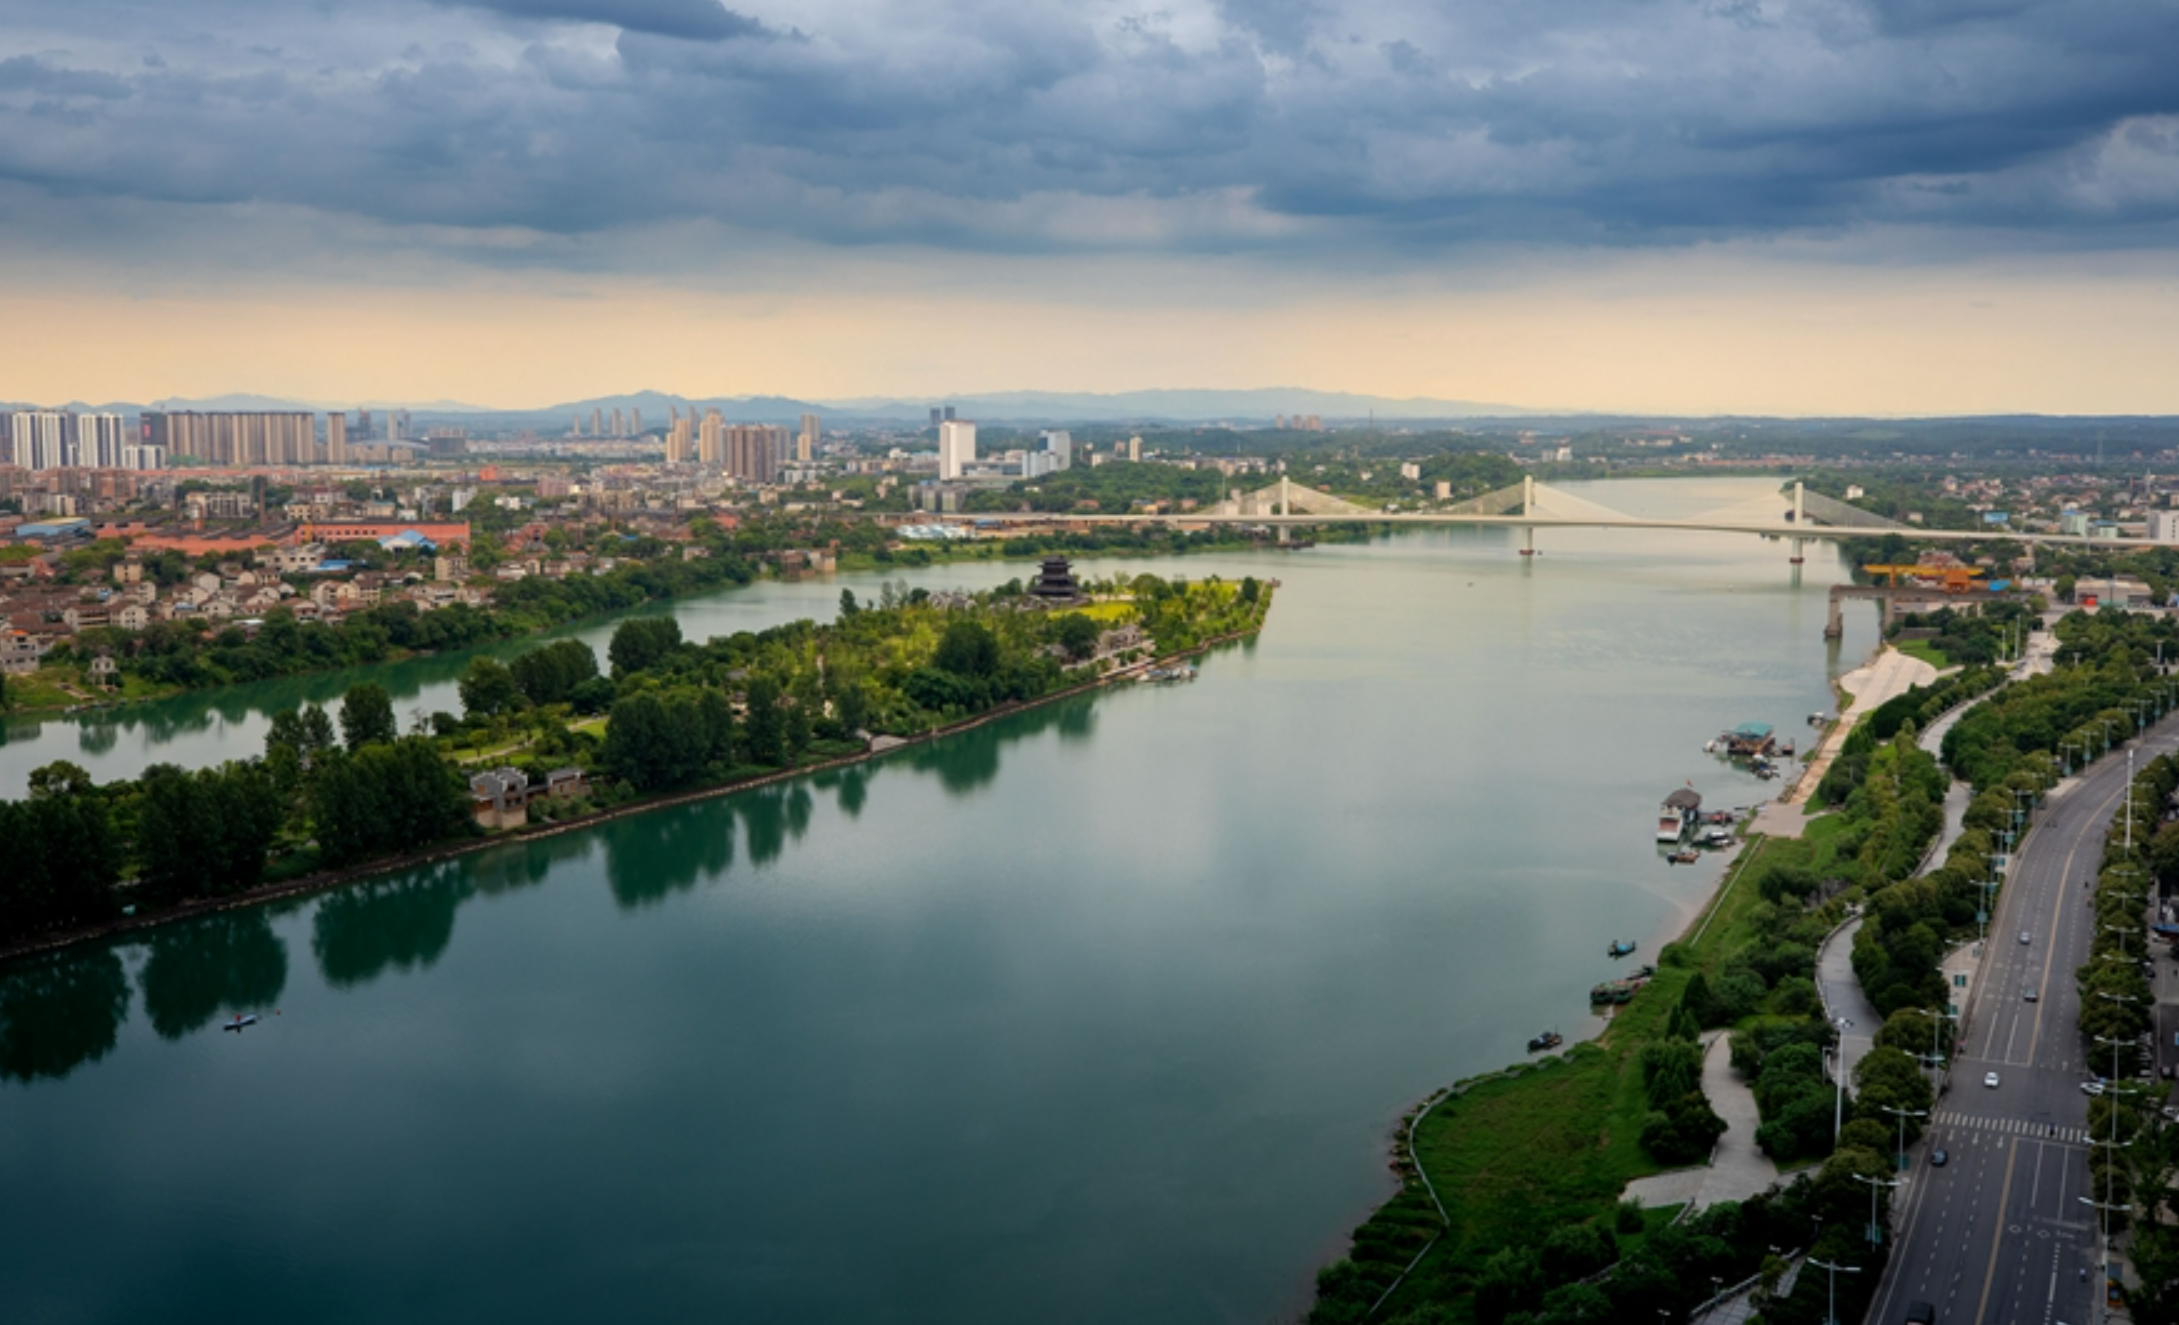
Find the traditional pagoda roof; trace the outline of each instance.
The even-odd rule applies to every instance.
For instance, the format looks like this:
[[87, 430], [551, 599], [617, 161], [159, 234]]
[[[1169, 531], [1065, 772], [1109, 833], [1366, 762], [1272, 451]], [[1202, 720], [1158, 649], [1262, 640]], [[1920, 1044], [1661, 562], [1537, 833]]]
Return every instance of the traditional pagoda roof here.
[[1072, 577], [1070, 563], [1064, 555], [1054, 555], [1045, 558], [1039, 573], [1028, 591], [1039, 599], [1054, 601], [1076, 601], [1082, 597], [1079, 586]]

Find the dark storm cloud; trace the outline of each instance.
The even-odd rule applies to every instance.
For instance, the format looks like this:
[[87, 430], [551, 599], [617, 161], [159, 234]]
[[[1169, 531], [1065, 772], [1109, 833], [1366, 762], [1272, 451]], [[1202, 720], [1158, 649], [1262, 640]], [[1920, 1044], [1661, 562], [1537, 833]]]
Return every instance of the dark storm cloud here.
[[1005, 251], [1098, 249], [1323, 251], [1432, 257], [1476, 241], [1631, 245], [1907, 228], [2006, 234], [2042, 246], [2167, 242], [2179, 219], [2179, 6], [2135, 0], [1565, 0], [1549, 5], [1371, 3], [1367, 0], [1161, 0], [1155, 9], [1044, 0], [823, 0], [731, 10], [713, 0], [352, 0], [338, 6], [211, 0], [0, 0], [0, 180], [55, 196], [302, 208], [346, 221], [416, 228], [420, 244], [504, 226], [579, 239], [696, 222], [842, 244], [904, 243]]
[[444, 4], [470, 6], [522, 18], [591, 22], [615, 26], [626, 30], [697, 41], [721, 41], [735, 38], [771, 35], [762, 23], [727, 9], [716, 0], [439, 0]]

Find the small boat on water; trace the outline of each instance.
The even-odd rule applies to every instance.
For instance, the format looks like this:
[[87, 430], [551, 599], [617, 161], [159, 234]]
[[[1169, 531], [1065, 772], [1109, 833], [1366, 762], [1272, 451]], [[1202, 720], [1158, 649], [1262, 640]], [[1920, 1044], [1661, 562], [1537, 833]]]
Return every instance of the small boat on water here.
[[1690, 848], [1674, 852], [1666, 856], [1669, 862], [1675, 864], [1690, 864], [1698, 862], [1701, 858], [1699, 851]]
[[1559, 1047], [1563, 1042], [1563, 1037], [1557, 1031], [1548, 1031], [1529, 1039], [1527, 1046], [1529, 1053], [1543, 1052]]
[[222, 1025], [222, 1030], [240, 1032], [243, 1028], [257, 1023], [259, 1019], [256, 1014], [238, 1014]]
[[1590, 998], [1591, 1004], [1623, 1004], [1629, 1002], [1634, 994], [1643, 984], [1642, 980], [1626, 979], [1602, 982], [1592, 988]]
[[1608, 950], [1608, 955], [1615, 958], [1631, 955], [1636, 949], [1637, 945], [1635, 941], [1629, 940], [1615, 940], [1610, 943]]
[[1662, 802], [1655, 837], [1658, 842], [1670, 843], [1679, 841], [1700, 816], [1701, 796], [1690, 787], [1684, 787], [1669, 794]]
[[1194, 680], [1198, 674], [1196, 668], [1188, 664], [1180, 664], [1175, 666], [1151, 668], [1144, 672], [1142, 679], [1147, 682], [1164, 682]]
[[1735, 839], [1729, 826], [1713, 825], [1706, 828], [1697, 836], [1696, 841], [1699, 846], [1710, 848], [1723, 848], [1731, 845]]

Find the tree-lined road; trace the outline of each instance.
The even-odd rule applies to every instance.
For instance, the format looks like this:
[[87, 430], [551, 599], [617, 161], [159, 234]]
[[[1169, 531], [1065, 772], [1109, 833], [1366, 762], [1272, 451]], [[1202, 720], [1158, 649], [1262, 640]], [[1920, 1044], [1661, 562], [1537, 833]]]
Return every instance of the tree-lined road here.
[[[1952, 1066], [1923, 1157], [1906, 1175], [1895, 1211], [1899, 1240], [1869, 1318], [1883, 1325], [1903, 1319], [1908, 1303], [1920, 1299], [1937, 1304], [1938, 1319], [1960, 1325], [2089, 1325], [2098, 1242], [2094, 1211], [2080, 1202], [2088, 1194], [2087, 1099], [2080, 1085], [2089, 1074], [2078, 1025], [2075, 970], [2088, 960], [2093, 916], [2086, 886], [2100, 862], [2104, 836], [2126, 791], [2127, 761], [2118, 750], [2077, 778], [2054, 789], [2000, 893], [1988, 945], [1968, 1008], [1963, 1055]], [[2163, 722], [2139, 741], [2141, 761], [2179, 746], [2179, 718]], [[1942, 1146], [1951, 1162], [1941, 1169], [1927, 1163], [1926, 1150]], [[1986, 1072], [1997, 1072], [1996, 1088], [1983, 1085]]]

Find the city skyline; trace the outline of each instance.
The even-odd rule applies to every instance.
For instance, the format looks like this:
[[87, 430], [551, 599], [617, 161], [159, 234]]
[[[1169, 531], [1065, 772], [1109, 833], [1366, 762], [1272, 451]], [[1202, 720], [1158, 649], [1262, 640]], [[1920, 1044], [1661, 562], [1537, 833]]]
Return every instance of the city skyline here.
[[309, 399], [476, 399], [529, 408], [639, 383], [676, 392], [800, 397], [1275, 386], [1499, 402], [1539, 410], [1772, 415], [2179, 412], [2168, 365], [2179, 337], [2179, 116], [2166, 71], [2179, 13], [2117, 4], [1488, 7], [1345, 3], [1126, 7], [681, 0], [389, 0], [272, 12], [234, 0], [88, 0], [70, 7], [11, 5], [0, 27], [0, 271], [16, 314], [0, 332], [12, 396], [52, 401], [259, 392]]

